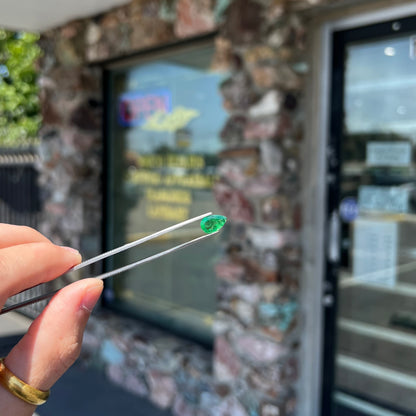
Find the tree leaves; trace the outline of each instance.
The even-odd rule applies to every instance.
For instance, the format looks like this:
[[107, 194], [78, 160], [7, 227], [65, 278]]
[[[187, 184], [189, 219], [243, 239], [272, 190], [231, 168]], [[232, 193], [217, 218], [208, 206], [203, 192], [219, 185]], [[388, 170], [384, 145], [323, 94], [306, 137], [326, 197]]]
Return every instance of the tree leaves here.
[[13, 32], [0, 29], [0, 147], [14, 147], [32, 144], [36, 142], [37, 136], [41, 121], [38, 95], [37, 76], [35, 64], [41, 53], [37, 42], [40, 37], [36, 34], [21, 32]]

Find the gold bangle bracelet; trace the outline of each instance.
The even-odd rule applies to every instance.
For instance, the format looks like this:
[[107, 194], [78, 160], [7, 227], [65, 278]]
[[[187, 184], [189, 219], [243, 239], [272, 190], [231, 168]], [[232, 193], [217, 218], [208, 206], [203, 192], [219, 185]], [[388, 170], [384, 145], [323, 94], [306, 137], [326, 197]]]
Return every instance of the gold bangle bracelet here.
[[26, 383], [16, 376], [5, 366], [4, 362], [4, 358], [0, 358], [0, 384], [7, 390], [15, 396], [19, 398], [27, 403], [34, 405], [40, 405], [46, 402], [50, 394], [50, 390], [46, 391], [39, 390], [33, 387]]

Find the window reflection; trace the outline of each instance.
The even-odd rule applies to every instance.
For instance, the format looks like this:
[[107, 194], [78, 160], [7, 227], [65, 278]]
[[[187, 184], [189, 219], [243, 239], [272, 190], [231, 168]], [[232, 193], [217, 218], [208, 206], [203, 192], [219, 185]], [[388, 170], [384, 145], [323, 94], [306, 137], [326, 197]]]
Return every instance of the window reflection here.
[[378, 409], [389, 409], [411, 415], [415, 414], [414, 389], [416, 385], [416, 372], [414, 364], [416, 356], [416, 227], [414, 144], [416, 140], [416, 63], [413, 49], [414, 37], [400, 36], [369, 42], [355, 42], [347, 45], [345, 58], [344, 121], [342, 140], [341, 190], [340, 213], [342, 220], [341, 250], [342, 254], [339, 281], [337, 372], [336, 381], [339, 391], [336, 395], [338, 402], [357, 409], [355, 401], [374, 404]]
[[[209, 70], [214, 48], [210, 45], [164, 55], [159, 58], [112, 71], [111, 76], [110, 107], [111, 120], [110, 133], [110, 216], [110, 246], [117, 246], [189, 218], [210, 211], [220, 213], [211, 191], [217, 176], [217, 155], [221, 147], [219, 133], [226, 119], [218, 88], [226, 74]], [[199, 245], [193, 246], [127, 273], [113, 281], [113, 293], [115, 304], [170, 328], [206, 339], [210, 337], [212, 316], [215, 309], [215, 278], [213, 267], [219, 252], [219, 240], [215, 237]], [[197, 224], [172, 234], [167, 238], [158, 240], [115, 258], [113, 268], [166, 249], [201, 233]]]

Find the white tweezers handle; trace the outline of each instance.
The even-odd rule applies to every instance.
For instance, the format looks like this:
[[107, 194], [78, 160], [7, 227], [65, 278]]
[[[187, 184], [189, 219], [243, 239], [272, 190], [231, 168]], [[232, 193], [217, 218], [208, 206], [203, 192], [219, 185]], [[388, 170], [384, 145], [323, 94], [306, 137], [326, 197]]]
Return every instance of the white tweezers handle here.
[[[150, 235], [109, 251], [87, 260], [69, 270], [69, 272], [81, 269], [86, 266], [123, 251], [141, 244], [182, 227], [211, 215], [211, 212], [209, 212], [174, 225]], [[198, 237], [168, 249], [109, 272], [104, 273], [94, 277], [102, 280], [131, 269], [140, 265], [146, 263], [195, 243], [206, 238], [208, 238], [218, 233], [218, 231], [204, 235]], [[12, 305], [7, 306], [0, 310], [0, 315], [4, 314], [13, 310], [30, 305], [37, 302], [51, 298], [56, 293], [61, 289], [59, 289]]]
[[180, 228], [181, 228], [191, 223], [202, 219], [212, 214], [213, 213], [209, 212], [198, 216], [184, 221], [173, 225], [157, 232], [147, 236], [111, 250], [94, 257], [83, 262], [73, 267], [69, 272], [75, 271], [94, 263], [121, 252], [139, 245]]
[[200, 236], [196, 238], [183, 243], [166, 250], [145, 258], [138, 261], [119, 268], [115, 270], [101, 274], [102, 275], [95, 276], [95, 278], [103, 280], [107, 278], [123, 272], [131, 269], [145, 263], [149, 262], [165, 255], [173, 252], [195, 243], [199, 241], [212, 236], [218, 233], [218, 231], [212, 233]]

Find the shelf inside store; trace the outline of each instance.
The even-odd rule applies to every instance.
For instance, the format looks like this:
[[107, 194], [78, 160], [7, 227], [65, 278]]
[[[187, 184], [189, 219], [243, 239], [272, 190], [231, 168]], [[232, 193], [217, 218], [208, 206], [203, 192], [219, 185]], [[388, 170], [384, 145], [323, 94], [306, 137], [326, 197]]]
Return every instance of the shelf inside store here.
[[[411, 364], [415, 362], [416, 352], [416, 326], [412, 328], [397, 326], [392, 324], [392, 317], [399, 312], [405, 311], [416, 319], [416, 284], [411, 284], [401, 281], [398, 272], [398, 280], [394, 286], [382, 286], [366, 283], [356, 279], [344, 271], [341, 275], [339, 283], [338, 327], [337, 386], [347, 391], [364, 391], [370, 401], [399, 403], [402, 408], [410, 411], [416, 408], [416, 366]], [[416, 263], [406, 265], [413, 269], [416, 267]]]
[[[410, 314], [414, 314], [416, 323], [416, 285], [400, 279], [400, 275], [395, 285], [391, 286], [385, 286], [366, 283], [357, 279], [346, 273], [342, 273], [338, 283], [339, 289], [339, 303], [338, 307], [339, 317], [382, 327], [391, 327], [392, 318], [395, 313], [407, 311]], [[416, 329], [410, 331], [408, 330], [416, 336]], [[416, 262], [412, 267], [416, 265]]]
[[371, 403], [389, 403], [396, 407], [400, 415], [415, 416], [416, 402], [416, 377], [394, 370], [382, 365], [375, 364], [365, 360], [343, 354], [339, 354], [336, 361], [337, 365], [337, 378], [336, 383], [338, 389], [351, 392], [360, 392], [361, 396], [365, 394], [365, 400]]

